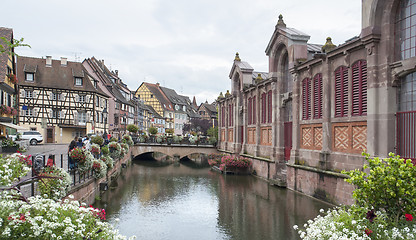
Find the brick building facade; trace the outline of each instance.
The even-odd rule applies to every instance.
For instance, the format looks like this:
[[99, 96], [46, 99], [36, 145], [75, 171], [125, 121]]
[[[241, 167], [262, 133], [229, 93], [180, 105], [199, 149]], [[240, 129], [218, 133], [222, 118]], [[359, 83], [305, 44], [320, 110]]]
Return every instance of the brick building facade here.
[[269, 58], [269, 71], [265, 73], [258, 73], [246, 62], [236, 56], [229, 76], [231, 80], [231, 92], [218, 99], [219, 111], [219, 146], [221, 150], [251, 157], [254, 162], [254, 169], [258, 175], [294, 190], [335, 203], [352, 204], [351, 186], [344, 182], [344, 177], [339, 171], [361, 168], [364, 162], [361, 152], [366, 151], [373, 156], [386, 157], [390, 151], [407, 158], [416, 159], [416, 0], [363, 0], [362, 5], [362, 28], [360, 36], [352, 38], [338, 46], [333, 45], [329, 37], [323, 46], [308, 43], [309, 36], [295, 29], [287, 27], [281, 15], [265, 53]]

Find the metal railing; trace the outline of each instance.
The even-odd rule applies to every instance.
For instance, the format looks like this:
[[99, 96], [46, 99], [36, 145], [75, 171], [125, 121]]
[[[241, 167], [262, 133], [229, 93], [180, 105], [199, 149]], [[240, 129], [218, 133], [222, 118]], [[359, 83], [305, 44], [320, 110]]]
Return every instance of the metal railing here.
[[[71, 186], [75, 187], [86, 182], [93, 177], [93, 172], [94, 171], [90, 170], [84, 173], [80, 173], [77, 168], [71, 169], [69, 165], [68, 155], [60, 154], [53, 155], [51, 154], [47, 155], [42, 154], [32, 155], [32, 171], [27, 174], [22, 180], [31, 180], [29, 181], [21, 181], [23, 182], [16, 187], [23, 193], [25, 197], [34, 196], [38, 194], [36, 189], [37, 181], [34, 177], [41, 173], [43, 169], [47, 167], [48, 159], [52, 159], [52, 162], [55, 167], [61, 168], [65, 170], [70, 174], [72, 181]], [[114, 159], [114, 164], [121, 160], [119, 158]]]
[[150, 144], [171, 145], [184, 145], [197, 146], [202, 145], [206, 146], [210, 145], [215, 146], [216, 142], [214, 143], [210, 142], [208, 138], [204, 137], [200, 137], [197, 141], [193, 142], [189, 140], [191, 139], [187, 137], [185, 137], [179, 141], [175, 141], [175, 137], [167, 137], [159, 138], [155, 136], [152, 136], [148, 137], [132, 137], [134, 142], [134, 144]]

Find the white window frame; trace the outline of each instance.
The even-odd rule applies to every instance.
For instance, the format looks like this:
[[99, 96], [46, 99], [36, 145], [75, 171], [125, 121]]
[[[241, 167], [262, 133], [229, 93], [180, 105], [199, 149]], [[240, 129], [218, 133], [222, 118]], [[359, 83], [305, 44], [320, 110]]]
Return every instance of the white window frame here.
[[[35, 81], [34, 80], [34, 73], [26, 72], [25, 73], [25, 80], [31, 82]], [[29, 77], [30, 75], [30, 79]]]
[[75, 86], [82, 86], [83, 85], [82, 82], [83, 84], [83, 79], [79, 77], [75, 77]]
[[25, 98], [33, 98], [33, 91], [30, 91], [26, 90], [25, 93]]
[[87, 121], [87, 113], [85, 112], [78, 112], [78, 121], [79, 125], [85, 125]]

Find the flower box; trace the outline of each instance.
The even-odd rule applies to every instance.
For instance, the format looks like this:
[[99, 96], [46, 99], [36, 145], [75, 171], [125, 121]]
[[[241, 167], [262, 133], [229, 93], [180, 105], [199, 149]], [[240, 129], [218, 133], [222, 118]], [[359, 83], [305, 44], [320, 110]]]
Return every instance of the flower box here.
[[8, 146], [6, 147], [2, 147], [2, 152], [5, 153], [16, 153], [18, 149], [18, 146]]

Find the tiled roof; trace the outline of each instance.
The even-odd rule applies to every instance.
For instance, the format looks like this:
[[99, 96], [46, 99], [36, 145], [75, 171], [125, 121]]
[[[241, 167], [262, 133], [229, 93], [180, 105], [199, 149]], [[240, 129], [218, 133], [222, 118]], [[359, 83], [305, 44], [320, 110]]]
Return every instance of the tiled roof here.
[[167, 97], [160, 88], [157, 84], [155, 84], [144, 82], [145, 85], [153, 94], [159, 101], [164, 109], [170, 111], [174, 111], [173, 107], [171, 103]]
[[[61, 60], [52, 60], [52, 66], [46, 66], [46, 59], [19, 56], [17, 59], [17, 68], [16, 70], [19, 81], [19, 85], [28, 86], [33, 86], [42, 87], [71, 90], [97, 92], [105, 96], [108, 96], [99, 88], [95, 89], [90, 80], [91, 75], [87, 77], [86, 71], [80, 62], [72, 62], [68, 61], [66, 66], [61, 66]], [[25, 81], [25, 69], [35, 69], [35, 81], [31, 82]], [[83, 86], [74, 86], [74, 77], [80, 77], [83, 76]]]
[[112, 82], [110, 78], [114, 78], [114, 74], [106, 67], [103, 60], [102, 61], [98, 60], [94, 57], [85, 60], [95, 71], [96, 69], [95, 73], [101, 78], [99, 79], [111, 94], [119, 101], [123, 103], [123, 104], [132, 105], [122, 94], [120, 91], [121, 91], [117, 85], [113, 82]]
[[[7, 53], [2, 53], [4, 54], [0, 54], [0, 82], [4, 81], [5, 78], [7, 73], [7, 65], [8, 59], [9, 57]], [[9, 28], [0, 27], [0, 37], [3, 37], [10, 41], [12, 40], [13, 34], [13, 30]], [[4, 46], [2, 47], [6, 47], [1, 39], [0, 40], [0, 44]]]
[[318, 44], [309, 44], [308, 42], [307, 47], [308, 52], [313, 52], [315, 53], [322, 52], [322, 46], [324, 45]]
[[151, 105], [146, 105], [146, 106], [152, 114], [154, 118], [165, 119], [157, 113]]
[[252, 73], [252, 77], [253, 81], [257, 78], [259, 73], [263, 80], [266, 80], [268, 77], [268, 72], [256, 72], [258, 71]]

